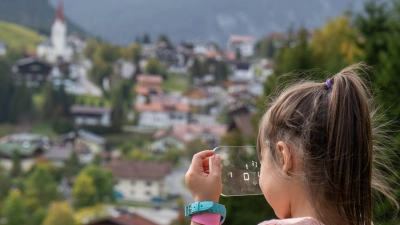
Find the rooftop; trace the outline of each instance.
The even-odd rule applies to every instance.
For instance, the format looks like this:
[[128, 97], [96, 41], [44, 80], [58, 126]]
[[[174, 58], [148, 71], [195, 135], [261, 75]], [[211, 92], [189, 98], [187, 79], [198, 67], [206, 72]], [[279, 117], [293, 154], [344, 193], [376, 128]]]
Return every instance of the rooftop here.
[[111, 111], [111, 109], [102, 107], [86, 106], [80, 105], [72, 105], [70, 111], [73, 114], [96, 114], [101, 115], [106, 113], [110, 113]]
[[103, 167], [111, 170], [115, 177], [119, 178], [136, 179], [163, 179], [166, 175], [170, 173], [172, 169], [172, 164], [163, 162], [145, 161], [131, 161], [119, 160], [115, 160], [108, 163], [104, 163]]

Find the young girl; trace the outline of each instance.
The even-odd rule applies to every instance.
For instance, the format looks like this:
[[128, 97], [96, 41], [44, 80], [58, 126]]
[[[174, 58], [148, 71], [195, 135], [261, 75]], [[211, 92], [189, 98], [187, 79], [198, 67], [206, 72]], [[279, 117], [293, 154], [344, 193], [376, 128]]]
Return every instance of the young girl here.
[[[370, 94], [365, 85], [356, 73], [365, 66], [358, 64], [353, 66], [346, 68], [323, 83], [305, 82], [298, 83], [286, 89], [272, 103], [260, 122], [257, 147], [261, 164], [259, 184], [266, 199], [273, 209], [280, 220], [265, 221], [261, 225], [274, 224], [290, 224], [361, 225], [372, 225], [372, 190], [376, 189], [386, 195], [393, 200], [389, 188], [373, 167], [374, 156], [372, 115], [373, 107]], [[213, 156], [213, 151], [208, 150], [199, 153], [194, 156], [190, 167], [185, 177], [186, 183], [196, 202], [209, 201], [218, 203], [222, 189], [220, 156]], [[203, 224], [210, 225], [219, 224], [220, 215], [206, 212], [197, 214], [192, 217], [192, 225]], [[213, 217], [218, 219], [213, 222], [202, 222]]]

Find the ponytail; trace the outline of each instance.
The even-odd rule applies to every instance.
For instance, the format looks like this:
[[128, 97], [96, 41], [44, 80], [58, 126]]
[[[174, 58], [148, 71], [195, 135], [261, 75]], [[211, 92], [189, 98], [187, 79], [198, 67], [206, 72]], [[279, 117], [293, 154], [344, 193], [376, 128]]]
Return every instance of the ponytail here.
[[327, 131], [327, 150], [326, 167], [327, 177], [332, 188], [327, 197], [337, 205], [343, 208], [342, 212], [347, 220], [352, 224], [371, 224], [372, 220], [372, 192], [371, 188], [372, 176], [373, 147], [372, 124], [370, 111], [368, 91], [360, 78], [357, 74], [358, 64], [344, 69], [333, 77], [331, 81], [332, 86], [328, 112]]

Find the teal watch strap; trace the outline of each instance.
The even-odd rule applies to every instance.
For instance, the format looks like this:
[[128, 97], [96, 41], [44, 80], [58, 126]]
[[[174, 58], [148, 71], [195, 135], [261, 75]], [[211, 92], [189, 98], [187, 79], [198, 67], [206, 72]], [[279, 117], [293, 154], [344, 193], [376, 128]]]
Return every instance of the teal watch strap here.
[[213, 201], [205, 201], [203, 202], [196, 202], [185, 206], [185, 217], [191, 218], [192, 215], [204, 212], [209, 212], [221, 215], [220, 225], [221, 224], [224, 222], [226, 215], [226, 209], [224, 205], [212, 202]]

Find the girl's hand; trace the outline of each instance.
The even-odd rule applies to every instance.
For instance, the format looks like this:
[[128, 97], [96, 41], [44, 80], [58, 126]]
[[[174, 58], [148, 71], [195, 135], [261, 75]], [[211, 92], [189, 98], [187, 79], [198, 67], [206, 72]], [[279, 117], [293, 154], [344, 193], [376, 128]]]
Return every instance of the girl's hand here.
[[185, 176], [185, 181], [191, 193], [194, 198], [195, 202], [204, 201], [212, 201], [218, 203], [220, 194], [221, 194], [222, 190], [221, 172], [222, 166], [220, 163], [220, 155], [214, 155], [214, 151], [210, 150], [206, 150], [198, 153], [193, 156], [192, 162]]

